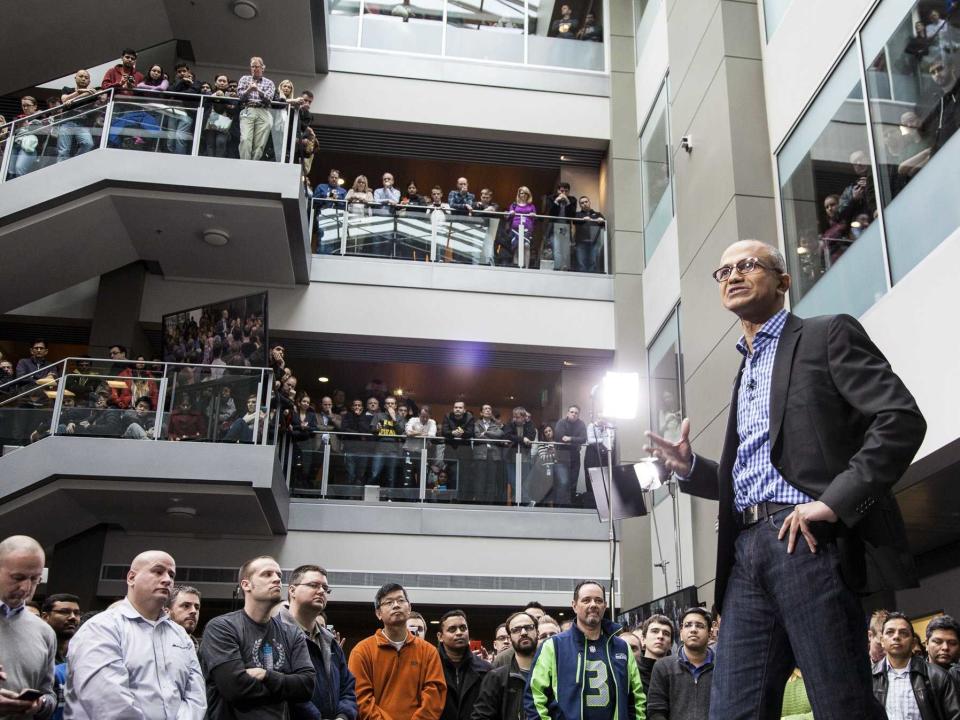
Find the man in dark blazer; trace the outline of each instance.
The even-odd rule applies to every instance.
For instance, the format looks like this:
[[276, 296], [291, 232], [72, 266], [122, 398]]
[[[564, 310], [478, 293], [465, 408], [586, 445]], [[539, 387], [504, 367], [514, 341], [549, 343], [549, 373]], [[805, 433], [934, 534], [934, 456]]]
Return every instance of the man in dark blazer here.
[[684, 419], [677, 443], [649, 433], [649, 450], [680, 478], [680, 488], [699, 497], [719, 500], [719, 531], [715, 597], [723, 619], [710, 706], [710, 718], [774, 718], [780, 715], [784, 683], [795, 665], [801, 669], [816, 718], [885, 718], [873, 697], [865, 634], [866, 622], [857, 595], [916, 585], [916, 575], [907, 546], [903, 521], [890, 490], [908, 467], [922, 441], [927, 425], [910, 394], [855, 318], [843, 315], [801, 319], [783, 310], [791, 280], [779, 249], [751, 239], [732, 244], [724, 253], [714, 278], [719, 284], [722, 304], [740, 318], [744, 334], [737, 346], [744, 358], [734, 384], [723, 452], [719, 463], [693, 454], [689, 439], [689, 421]]

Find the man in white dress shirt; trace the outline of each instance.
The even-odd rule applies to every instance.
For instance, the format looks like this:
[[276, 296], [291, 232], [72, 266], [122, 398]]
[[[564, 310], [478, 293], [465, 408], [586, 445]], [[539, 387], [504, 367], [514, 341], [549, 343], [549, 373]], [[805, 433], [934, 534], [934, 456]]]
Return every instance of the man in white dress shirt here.
[[151, 720], [203, 720], [206, 710], [205, 683], [193, 643], [188, 634], [164, 612], [175, 580], [176, 568], [174, 559], [163, 551], [147, 551], [134, 558], [127, 576], [128, 596], [82, 625], [69, 644], [65, 720], [105, 720], [109, 718], [125, 718]]

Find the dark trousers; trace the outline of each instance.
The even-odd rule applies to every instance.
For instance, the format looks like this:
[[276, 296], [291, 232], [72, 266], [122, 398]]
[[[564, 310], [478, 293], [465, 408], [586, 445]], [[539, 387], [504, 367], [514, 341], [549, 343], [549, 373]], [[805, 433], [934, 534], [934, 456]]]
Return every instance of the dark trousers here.
[[757, 720], [780, 717], [785, 683], [794, 666], [800, 667], [816, 720], [880, 720], [887, 715], [874, 699], [866, 636], [867, 623], [856, 595], [846, 587], [840, 575], [838, 550], [829, 523], [814, 523], [811, 527], [818, 540], [818, 552], [813, 554], [800, 534], [793, 555], [786, 552], [787, 539], [777, 540], [780, 525], [791, 510], [786, 509], [741, 531], [736, 541], [734, 564], [723, 601], [723, 612], [711, 695], [710, 718], [717, 720]]

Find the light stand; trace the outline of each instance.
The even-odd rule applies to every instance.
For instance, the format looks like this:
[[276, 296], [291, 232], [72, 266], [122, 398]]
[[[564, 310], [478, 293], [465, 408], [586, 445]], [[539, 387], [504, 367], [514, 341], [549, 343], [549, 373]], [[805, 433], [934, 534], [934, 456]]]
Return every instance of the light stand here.
[[[639, 394], [639, 373], [607, 371], [602, 382], [602, 417], [613, 419], [636, 419]], [[613, 457], [615, 445], [615, 427], [608, 425], [603, 432], [609, 432], [610, 445], [607, 452], [607, 498], [609, 514], [608, 540], [609, 544], [610, 595], [610, 620], [615, 621], [615, 585], [616, 543], [613, 480]], [[604, 439], [598, 436], [598, 441], [601, 445]]]

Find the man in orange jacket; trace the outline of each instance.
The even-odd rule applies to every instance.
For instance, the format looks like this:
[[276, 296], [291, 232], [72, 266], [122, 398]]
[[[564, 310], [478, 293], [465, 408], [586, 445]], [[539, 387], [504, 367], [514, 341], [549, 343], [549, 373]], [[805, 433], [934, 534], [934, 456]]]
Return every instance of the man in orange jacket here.
[[357, 644], [350, 655], [348, 666], [355, 677], [358, 708], [358, 720], [439, 720], [445, 704], [446, 684], [439, 654], [435, 647], [408, 632], [406, 623], [410, 613], [410, 604], [405, 589], [397, 583], [386, 583], [376, 593], [374, 607], [376, 616], [383, 624], [383, 628]]

